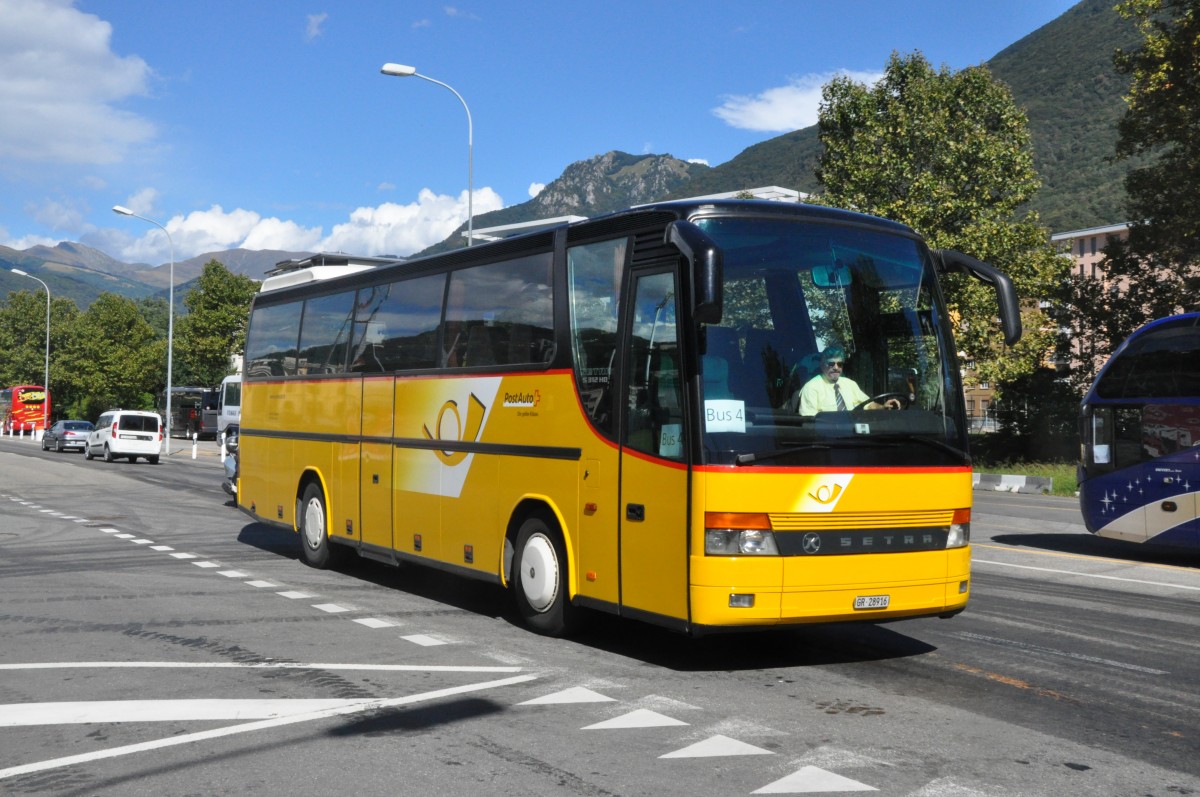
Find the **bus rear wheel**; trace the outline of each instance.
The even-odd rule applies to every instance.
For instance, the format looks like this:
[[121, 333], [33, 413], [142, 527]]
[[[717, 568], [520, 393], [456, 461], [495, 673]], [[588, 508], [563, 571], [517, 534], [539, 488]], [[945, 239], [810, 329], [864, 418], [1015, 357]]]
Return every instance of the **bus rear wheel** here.
[[570, 604], [568, 594], [568, 567], [562, 538], [555, 525], [539, 513], [525, 519], [517, 533], [512, 583], [518, 610], [524, 623], [535, 632], [550, 636], [565, 636], [577, 627], [577, 609]]
[[302, 557], [307, 564], [318, 569], [327, 569], [336, 562], [337, 557], [331, 547], [328, 535], [328, 514], [322, 489], [318, 482], [310, 482], [303, 491], [298, 522]]

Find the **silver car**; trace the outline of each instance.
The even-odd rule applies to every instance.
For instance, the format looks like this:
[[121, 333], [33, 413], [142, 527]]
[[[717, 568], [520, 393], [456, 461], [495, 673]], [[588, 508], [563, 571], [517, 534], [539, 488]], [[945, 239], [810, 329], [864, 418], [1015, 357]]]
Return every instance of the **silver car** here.
[[84, 420], [60, 420], [52, 425], [43, 435], [41, 445], [43, 451], [54, 450], [61, 453], [66, 450], [76, 450], [83, 451], [86, 445], [88, 434], [94, 428], [92, 423]]

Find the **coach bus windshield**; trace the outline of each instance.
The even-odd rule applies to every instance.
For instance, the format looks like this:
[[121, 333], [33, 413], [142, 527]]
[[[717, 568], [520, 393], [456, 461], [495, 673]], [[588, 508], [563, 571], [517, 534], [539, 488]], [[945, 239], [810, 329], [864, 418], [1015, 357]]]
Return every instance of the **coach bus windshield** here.
[[702, 391], [700, 413], [706, 463], [745, 466], [828, 466], [875, 465], [960, 466], [967, 462], [963, 407], [955, 356], [933, 265], [925, 246], [915, 238], [867, 227], [759, 218], [702, 218], [696, 222], [724, 251], [723, 313], [719, 323], [698, 325]]

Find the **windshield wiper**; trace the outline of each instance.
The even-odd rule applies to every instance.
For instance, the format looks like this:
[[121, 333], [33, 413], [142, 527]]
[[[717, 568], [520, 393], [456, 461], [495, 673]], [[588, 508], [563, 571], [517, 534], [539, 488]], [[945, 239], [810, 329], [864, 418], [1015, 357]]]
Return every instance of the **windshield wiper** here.
[[901, 435], [887, 435], [888, 439], [894, 439], [898, 438], [903, 441], [920, 443], [925, 445], [951, 454], [958, 458], [963, 465], [970, 465], [971, 461], [968, 453], [940, 440], [923, 436], [910, 434], [903, 434]]
[[970, 457], [966, 452], [940, 440], [913, 434], [886, 434], [878, 437], [862, 438], [855, 438], [852, 443], [848, 440], [846, 445], [854, 445], [864, 447], [898, 447], [902, 442], [919, 443], [953, 455], [965, 465], [970, 465]]
[[746, 453], [737, 455], [734, 462], [738, 465], [747, 465], [752, 463], [774, 459], [798, 452], [816, 450], [829, 450], [831, 446], [823, 444], [810, 444], [778, 449], [769, 452], [759, 453]]

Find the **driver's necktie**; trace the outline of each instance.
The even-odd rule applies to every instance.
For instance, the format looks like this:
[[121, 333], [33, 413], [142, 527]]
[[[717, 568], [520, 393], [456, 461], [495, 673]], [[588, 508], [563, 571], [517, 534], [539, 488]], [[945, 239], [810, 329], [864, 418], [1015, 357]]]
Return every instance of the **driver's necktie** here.
[[838, 411], [846, 411], [847, 407], [840, 391], [840, 386], [834, 382], [833, 386], [837, 408]]

